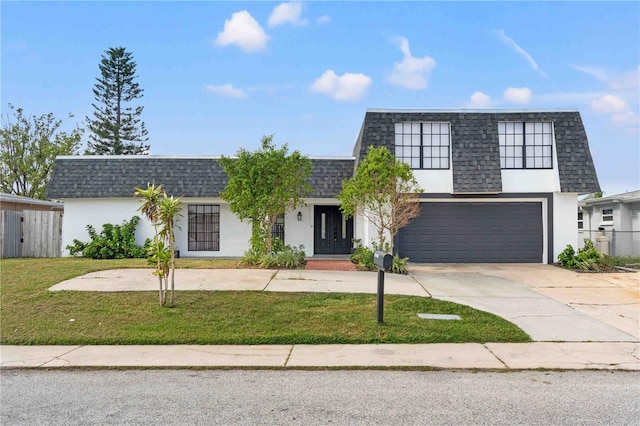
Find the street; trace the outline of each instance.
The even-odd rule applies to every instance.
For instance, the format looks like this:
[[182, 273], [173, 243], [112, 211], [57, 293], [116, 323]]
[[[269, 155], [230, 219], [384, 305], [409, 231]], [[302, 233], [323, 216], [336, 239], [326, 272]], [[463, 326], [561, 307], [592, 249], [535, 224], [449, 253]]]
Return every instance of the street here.
[[452, 371], [365, 371], [174, 370], [4, 370], [0, 371], [1, 412], [0, 423], [4, 425], [157, 424], [400, 424], [635, 424], [640, 417], [640, 374], [632, 372], [583, 371], [561, 372], [548, 371], [490, 372]]

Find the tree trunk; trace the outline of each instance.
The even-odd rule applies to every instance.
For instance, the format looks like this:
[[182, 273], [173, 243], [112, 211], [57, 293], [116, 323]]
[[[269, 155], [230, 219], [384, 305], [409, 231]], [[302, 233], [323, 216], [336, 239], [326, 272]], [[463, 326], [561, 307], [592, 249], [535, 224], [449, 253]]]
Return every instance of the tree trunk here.
[[161, 306], [164, 304], [162, 288], [162, 285], [163, 281], [161, 276], [159, 276], [159, 301]]
[[174, 236], [170, 235], [170, 242], [171, 264], [171, 268], [170, 272], [171, 278], [171, 288], [170, 303], [170, 307], [174, 307], [174, 285], [175, 279], [174, 281], [175, 275], [175, 252], [174, 248], [175, 248]]

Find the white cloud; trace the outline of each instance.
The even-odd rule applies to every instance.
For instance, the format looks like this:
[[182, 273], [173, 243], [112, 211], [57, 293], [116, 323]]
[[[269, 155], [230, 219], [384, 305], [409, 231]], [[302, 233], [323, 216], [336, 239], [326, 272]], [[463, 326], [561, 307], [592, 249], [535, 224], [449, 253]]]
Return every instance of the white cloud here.
[[317, 18], [317, 24], [325, 24], [330, 22], [331, 20], [330, 16], [328, 15], [324, 15]]
[[345, 73], [341, 76], [336, 75], [333, 70], [326, 70], [310, 87], [310, 91], [324, 94], [335, 100], [346, 101], [353, 101], [361, 99], [366, 93], [372, 82], [371, 78], [361, 73]]
[[255, 53], [265, 49], [268, 37], [257, 21], [252, 17], [248, 11], [244, 10], [232, 14], [231, 18], [226, 20], [223, 31], [219, 33], [214, 43], [217, 46], [225, 46], [235, 44], [247, 53]]
[[625, 100], [615, 95], [607, 94], [591, 102], [592, 110], [597, 113], [604, 114], [610, 114], [612, 122], [615, 125], [626, 128], [631, 131], [637, 132], [640, 122], [638, 116], [631, 108]]
[[580, 66], [573, 66], [574, 69], [592, 76], [598, 80], [608, 85], [611, 89], [619, 91], [638, 90], [640, 87], [640, 66], [637, 68], [628, 72], [612, 76], [604, 70], [596, 67]]
[[269, 27], [273, 27], [285, 24], [290, 24], [298, 26], [307, 25], [307, 20], [300, 17], [302, 10], [302, 3], [298, 2], [290, 2], [288, 3], [282, 3], [275, 7], [268, 20]]
[[626, 127], [633, 127], [637, 128], [640, 124], [638, 116], [631, 110], [624, 111], [626, 112], [611, 115], [612, 121], [615, 125]]
[[540, 68], [536, 62], [529, 53], [519, 46], [513, 39], [509, 37], [505, 34], [504, 30], [500, 29], [502, 30], [498, 30], [498, 35], [502, 42], [503, 42], [509, 46], [518, 54], [525, 58], [529, 63], [534, 70], [544, 77], [548, 77], [546, 73]]
[[471, 100], [470, 107], [475, 108], [491, 108], [492, 104], [492, 101], [490, 97], [484, 93], [479, 91], [476, 91], [471, 95], [470, 100]]
[[428, 81], [431, 71], [436, 65], [435, 60], [428, 56], [421, 58], [412, 57], [409, 47], [409, 41], [404, 37], [398, 37], [398, 43], [400, 48], [404, 55], [404, 59], [400, 62], [395, 62], [392, 72], [387, 81], [394, 85], [398, 85], [410, 89], [424, 89], [428, 87]]
[[600, 98], [591, 102], [591, 106], [595, 112], [600, 113], [606, 114], [610, 114], [623, 112], [630, 110], [629, 106], [625, 100], [614, 95], [605, 95]]
[[518, 88], [509, 87], [504, 91], [503, 95], [504, 99], [510, 102], [518, 104], [526, 104], [530, 103], [532, 97], [532, 93], [530, 89], [526, 87]]
[[615, 90], [638, 90], [640, 87], [640, 66], [637, 68], [629, 72], [622, 74], [616, 76], [610, 79], [608, 83], [611, 88]]
[[606, 82], [609, 78], [607, 73], [603, 70], [598, 68], [585, 66], [580, 66], [574, 65], [573, 68], [578, 71], [582, 72], [591, 76], [602, 82]]
[[232, 98], [243, 98], [247, 96], [242, 89], [235, 88], [230, 84], [226, 84], [224, 85], [207, 85], [206, 90], [221, 96]]

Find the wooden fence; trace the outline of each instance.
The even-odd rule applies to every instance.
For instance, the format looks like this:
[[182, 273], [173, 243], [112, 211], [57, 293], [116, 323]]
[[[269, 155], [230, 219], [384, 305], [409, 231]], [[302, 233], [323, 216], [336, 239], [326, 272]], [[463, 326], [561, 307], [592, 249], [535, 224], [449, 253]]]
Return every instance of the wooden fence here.
[[48, 258], [61, 256], [62, 213], [58, 211], [42, 211], [25, 210], [21, 211], [0, 211], [0, 257], [4, 258], [37, 257]]

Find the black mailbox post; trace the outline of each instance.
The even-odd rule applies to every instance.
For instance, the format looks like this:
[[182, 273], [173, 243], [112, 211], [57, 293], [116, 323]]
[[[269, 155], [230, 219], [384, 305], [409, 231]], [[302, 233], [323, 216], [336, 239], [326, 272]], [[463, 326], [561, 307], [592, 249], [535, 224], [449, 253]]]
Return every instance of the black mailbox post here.
[[377, 304], [377, 321], [379, 324], [383, 323], [383, 313], [384, 291], [384, 276], [385, 270], [391, 269], [393, 262], [393, 258], [391, 254], [386, 253], [382, 251], [375, 251], [373, 257], [374, 263], [378, 269]]

